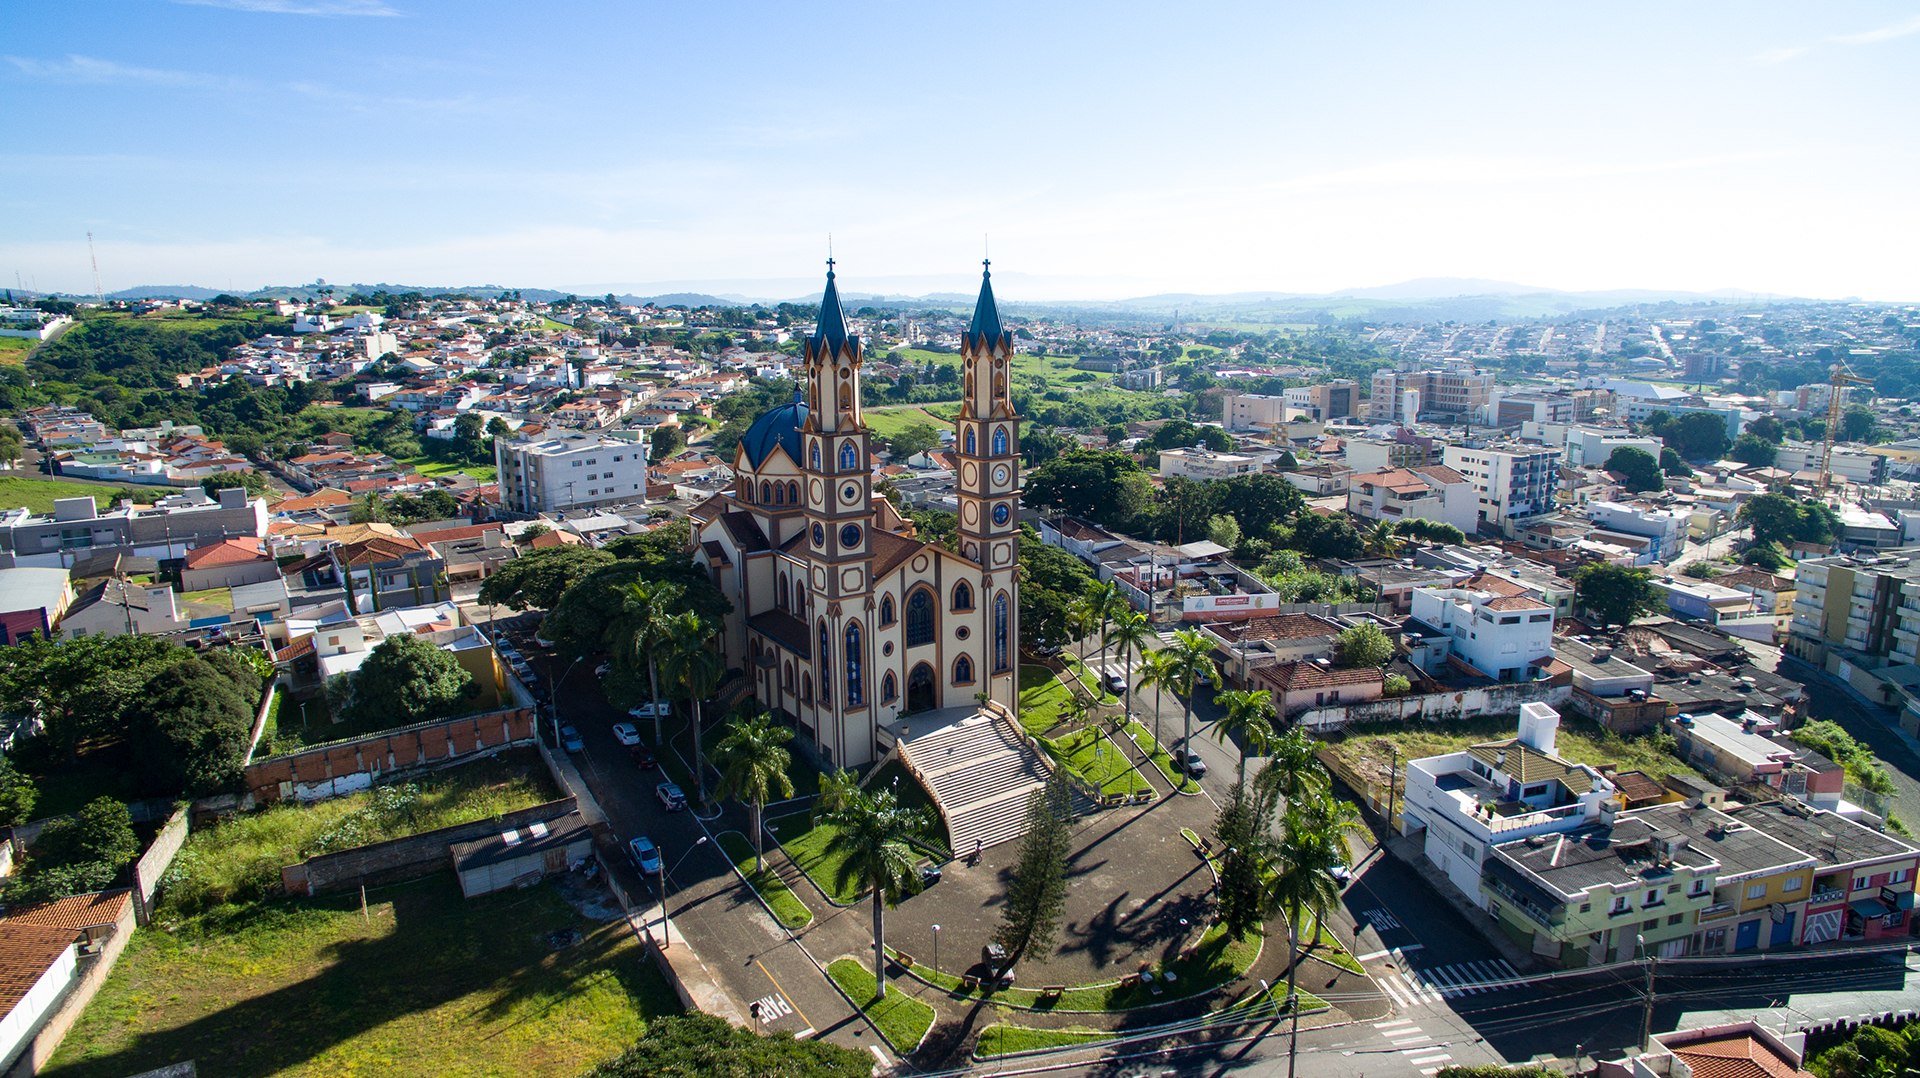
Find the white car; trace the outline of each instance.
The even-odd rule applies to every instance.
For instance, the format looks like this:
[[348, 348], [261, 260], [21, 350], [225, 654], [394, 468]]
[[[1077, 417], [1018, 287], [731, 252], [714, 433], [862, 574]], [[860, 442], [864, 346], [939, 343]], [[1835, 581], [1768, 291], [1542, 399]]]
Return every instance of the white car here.
[[594, 669], [595, 676], [603, 678], [609, 674], [611, 669], [611, 661], [604, 661]]
[[666, 701], [662, 701], [657, 712], [654, 704], [649, 700], [629, 710], [629, 714], [635, 718], [646, 718], [665, 717], [670, 714], [671, 704]]
[[617, 723], [612, 726], [612, 732], [622, 746], [633, 746], [639, 744], [641, 739], [636, 727], [630, 723]]

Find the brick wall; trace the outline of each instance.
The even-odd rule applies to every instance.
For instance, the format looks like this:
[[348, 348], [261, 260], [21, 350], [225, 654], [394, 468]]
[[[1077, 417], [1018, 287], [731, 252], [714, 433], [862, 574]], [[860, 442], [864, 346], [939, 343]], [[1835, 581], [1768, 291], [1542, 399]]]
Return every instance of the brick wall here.
[[311, 895], [413, 879], [454, 867], [449, 845], [565, 815], [576, 810], [576, 801], [571, 797], [498, 816], [319, 856], [282, 868], [282, 883], [287, 893]]
[[264, 758], [244, 768], [245, 782], [256, 805], [291, 799], [304, 801], [319, 800], [370, 788], [381, 776], [421, 769], [505, 747], [530, 743], [535, 738], [535, 718], [531, 709], [518, 708], [402, 728], [363, 738], [318, 746], [299, 752]]

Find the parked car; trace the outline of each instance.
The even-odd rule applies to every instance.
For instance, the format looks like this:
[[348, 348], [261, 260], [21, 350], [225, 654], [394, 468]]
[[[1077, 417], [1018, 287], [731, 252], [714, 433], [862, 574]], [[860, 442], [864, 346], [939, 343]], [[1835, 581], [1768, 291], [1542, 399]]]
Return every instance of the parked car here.
[[639, 744], [641, 739], [636, 727], [630, 723], [617, 723], [612, 726], [613, 734], [622, 746], [635, 746]]
[[659, 766], [657, 758], [651, 750], [641, 745], [634, 745], [629, 748], [630, 757], [640, 770], [650, 770]]
[[584, 742], [576, 728], [570, 725], [562, 725], [559, 732], [561, 743], [565, 750], [569, 752], [584, 752]]
[[686, 801], [684, 793], [676, 783], [668, 781], [660, 783], [656, 786], [656, 796], [667, 811], [678, 811], [686, 808]]
[[662, 701], [657, 711], [653, 702], [649, 701], [629, 710], [630, 717], [643, 718], [666, 717], [670, 712], [671, 706], [667, 701]]
[[1207, 765], [1197, 752], [1188, 750], [1185, 754], [1184, 760], [1182, 761], [1185, 772], [1195, 778], [1203, 777], [1208, 771]]
[[611, 670], [611, 661], [604, 661], [594, 668], [595, 676], [603, 678], [607, 676]]
[[1352, 878], [1351, 870], [1345, 864], [1334, 864], [1329, 870], [1329, 874], [1338, 882], [1344, 884]]
[[918, 870], [921, 886], [924, 889], [938, 883], [942, 879], [943, 873], [941, 867], [929, 862], [921, 865]]
[[628, 847], [630, 856], [637, 870], [646, 875], [658, 874], [662, 867], [659, 851], [652, 841], [643, 835], [629, 840]]
[[1110, 675], [1106, 680], [1107, 690], [1117, 696], [1124, 695], [1128, 688], [1125, 678], [1119, 675]]

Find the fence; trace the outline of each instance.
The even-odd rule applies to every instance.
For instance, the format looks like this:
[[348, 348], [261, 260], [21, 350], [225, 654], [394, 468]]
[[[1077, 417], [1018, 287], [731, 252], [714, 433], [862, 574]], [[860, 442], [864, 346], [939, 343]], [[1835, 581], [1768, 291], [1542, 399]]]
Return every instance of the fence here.
[[1443, 693], [1413, 694], [1344, 706], [1312, 709], [1298, 714], [1293, 720], [1301, 727], [1315, 732], [1335, 731], [1355, 722], [1398, 721], [1417, 718], [1429, 721], [1442, 721], [1488, 714], [1516, 714], [1522, 704], [1534, 702], [1557, 704], [1565, 702], [1571, 694], [1571, 688], [1542, 682], [1527, 682], [1494, 685]]
[[370, 788], [383, 776], [423, 769], [531, 742], [535, 739], [535, 716], [530, 709], [516, 708], [440, 722], [426, 723], [262, 759], [244, 768], [245, 781], [255, 804], [266, 804], [289, 798], [304, 801], [320, 800]]
[[161, 879], [188, 837], [190, 826], [190, 806], [180, 805], [175, 811], [134, 866], [133, 879], [134, 903], [139, 924], [146, 924], [152, 913], [152, 900]]
[[416, 878], [453, 866], [450, 845], [565, 815], [576, 810], [576, 801], [570, 797], [497, 816], [318, 856], [281, 868], [282, 884], [287, 893], [311, 895]]

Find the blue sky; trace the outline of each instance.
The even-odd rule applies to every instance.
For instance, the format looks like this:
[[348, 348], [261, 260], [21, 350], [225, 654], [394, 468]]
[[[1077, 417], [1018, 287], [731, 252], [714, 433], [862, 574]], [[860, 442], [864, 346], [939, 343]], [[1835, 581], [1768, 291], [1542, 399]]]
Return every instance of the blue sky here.
[[1035, 299], [1250, 290], [1326, 291], [1431, 276], [1484, 277], [1566, 289], [1665, 288], [1920, 300], [1919, 4], [1483, 4], [605, 3], [516, 5], [388, 0], [140, 0], [63, 5], [0, 0], [0, 93], [9, 123], [0, 151], [0, 276], [64, 290], [91, 289], [84, 234], [94, 232], [105, 288], [184, 283], [243, 288], [316, 279], [577, 288], [677, 284], [781, 296], [816, 276], [830, 235], [849, 288], [911, 292], [968, 287], [986, 236], [1006, 295]]

